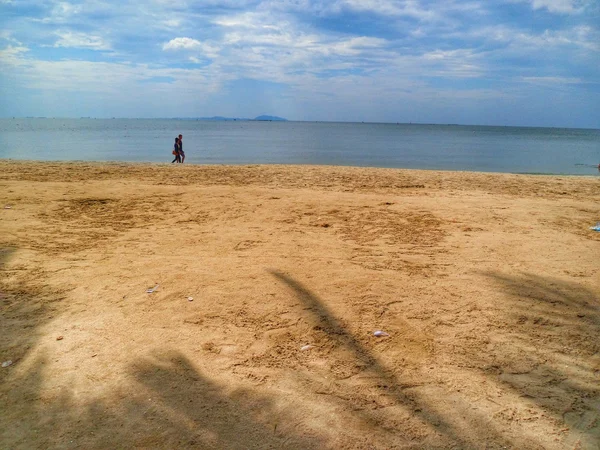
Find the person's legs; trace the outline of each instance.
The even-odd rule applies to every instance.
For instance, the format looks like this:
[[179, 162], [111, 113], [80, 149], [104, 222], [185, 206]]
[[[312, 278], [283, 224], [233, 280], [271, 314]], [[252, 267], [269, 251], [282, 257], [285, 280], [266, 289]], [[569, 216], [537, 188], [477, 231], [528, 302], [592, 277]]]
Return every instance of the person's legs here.
[[181, 152], [181, 163], [184, 163], [185, 157], [185, 153]]

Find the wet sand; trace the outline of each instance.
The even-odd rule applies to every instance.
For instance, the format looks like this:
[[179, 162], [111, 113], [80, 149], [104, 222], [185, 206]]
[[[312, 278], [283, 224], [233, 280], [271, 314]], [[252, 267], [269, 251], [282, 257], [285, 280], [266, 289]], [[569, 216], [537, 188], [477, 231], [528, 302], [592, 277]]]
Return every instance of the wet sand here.
[[[457, 448], [597, 449], [600, 438], [600, 234], [588, 229], [600, 221], [600, 179], [596, 177], [541, 176], [308, 166], [211, 166], [19, 162], [0, 160], [1, 317], [0, 360], [13, 362], [0, 370], [0, 448], [336, 448]], [[380, 329], [390, 336], [373, 336]]]

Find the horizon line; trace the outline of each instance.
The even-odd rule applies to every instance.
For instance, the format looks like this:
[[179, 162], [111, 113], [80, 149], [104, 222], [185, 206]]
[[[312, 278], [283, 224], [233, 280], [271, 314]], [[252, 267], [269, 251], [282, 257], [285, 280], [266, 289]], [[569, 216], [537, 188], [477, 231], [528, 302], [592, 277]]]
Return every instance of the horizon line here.
[[[55, 117], [41, 116], [0, 116], [0, 120], [46, 119], [73, 120], [86, 120], [90, 119], [97, 120], [185, 120], [223, 122], [243, 121], [252, 122], [284, 122], [317, 123], [378, 124], [401, 125], [448, 126], [467, 127], [472, 126], [476, 127], [519, 128], [569, 129], [578, 130], [589, 130], [600, 131], [600, 128], [587, 127], [583, 126], [572, 127], [568, 126], [534, 125], [483, 124], [451, 123], [419, 122], [406, 122], [352, 121], [320, 120], [299, 120], [289, 119], [278, 116], [270, 116], [276, 119], [238, 118], [221, 116], [203, 117], [104, 117], [82, 116], [78, 117], [62, 116]], [[262, 115], [256, 117], [266, 116], [268, 115]]]

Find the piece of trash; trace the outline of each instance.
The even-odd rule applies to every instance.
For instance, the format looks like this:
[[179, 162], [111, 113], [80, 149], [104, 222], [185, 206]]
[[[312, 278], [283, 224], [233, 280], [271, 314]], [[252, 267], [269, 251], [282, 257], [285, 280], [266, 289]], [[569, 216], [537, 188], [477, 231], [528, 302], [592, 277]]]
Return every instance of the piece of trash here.
[[590, 231], [591, 230], [595, 231], [600, 232], [600, 222], [598, 222], [595, 227], [590, 227]]
[[306, 351], [311, 349], [315, 347], [312, 345], [305, 345], [299, 350], [304, 351]]
[[8, 367], [9, 366], [13, 364], [12, 360], [9, 360], [2, 363], [2, 368]]
[[153, 288], [148, 288], [146, 292], [150, 294], [154, 292], [158, 289], [159, 285], [158, 284]]
[[389, 334], [383, 331], [379, 330], [376, 331], [372, 334], [377, 337], [384, 337], [389, 336]]
[[190, 300], [190, 302], [194, 300], [193, 297], [188, 297], [189, 298], [187, 298], [189, 302]]
[[64, 338], [61, 334], [61, 336], [59, 336], [55, 339], [58, 341], [65, 339]]
[[6, 205], [5, 204], [4, 209], [10, 209], [13, 207], [10, 205]]

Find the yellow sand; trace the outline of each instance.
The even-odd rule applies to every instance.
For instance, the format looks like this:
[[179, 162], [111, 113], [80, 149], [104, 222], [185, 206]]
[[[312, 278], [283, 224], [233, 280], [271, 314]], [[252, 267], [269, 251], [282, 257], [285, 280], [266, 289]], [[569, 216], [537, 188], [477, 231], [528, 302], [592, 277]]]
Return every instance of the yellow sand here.
[[[214, 166], [0, 162], [1, 317], [0, 360], [14, 363], [0, 370], [0, 448], [320, 448], [459, 448], [598, 449], [600, 440], [600, 234], [588, 229], [600, 220], [600, 178], [297, 166]], [[373, 337], [375, 330], [385, 331], [390, 337]]]

